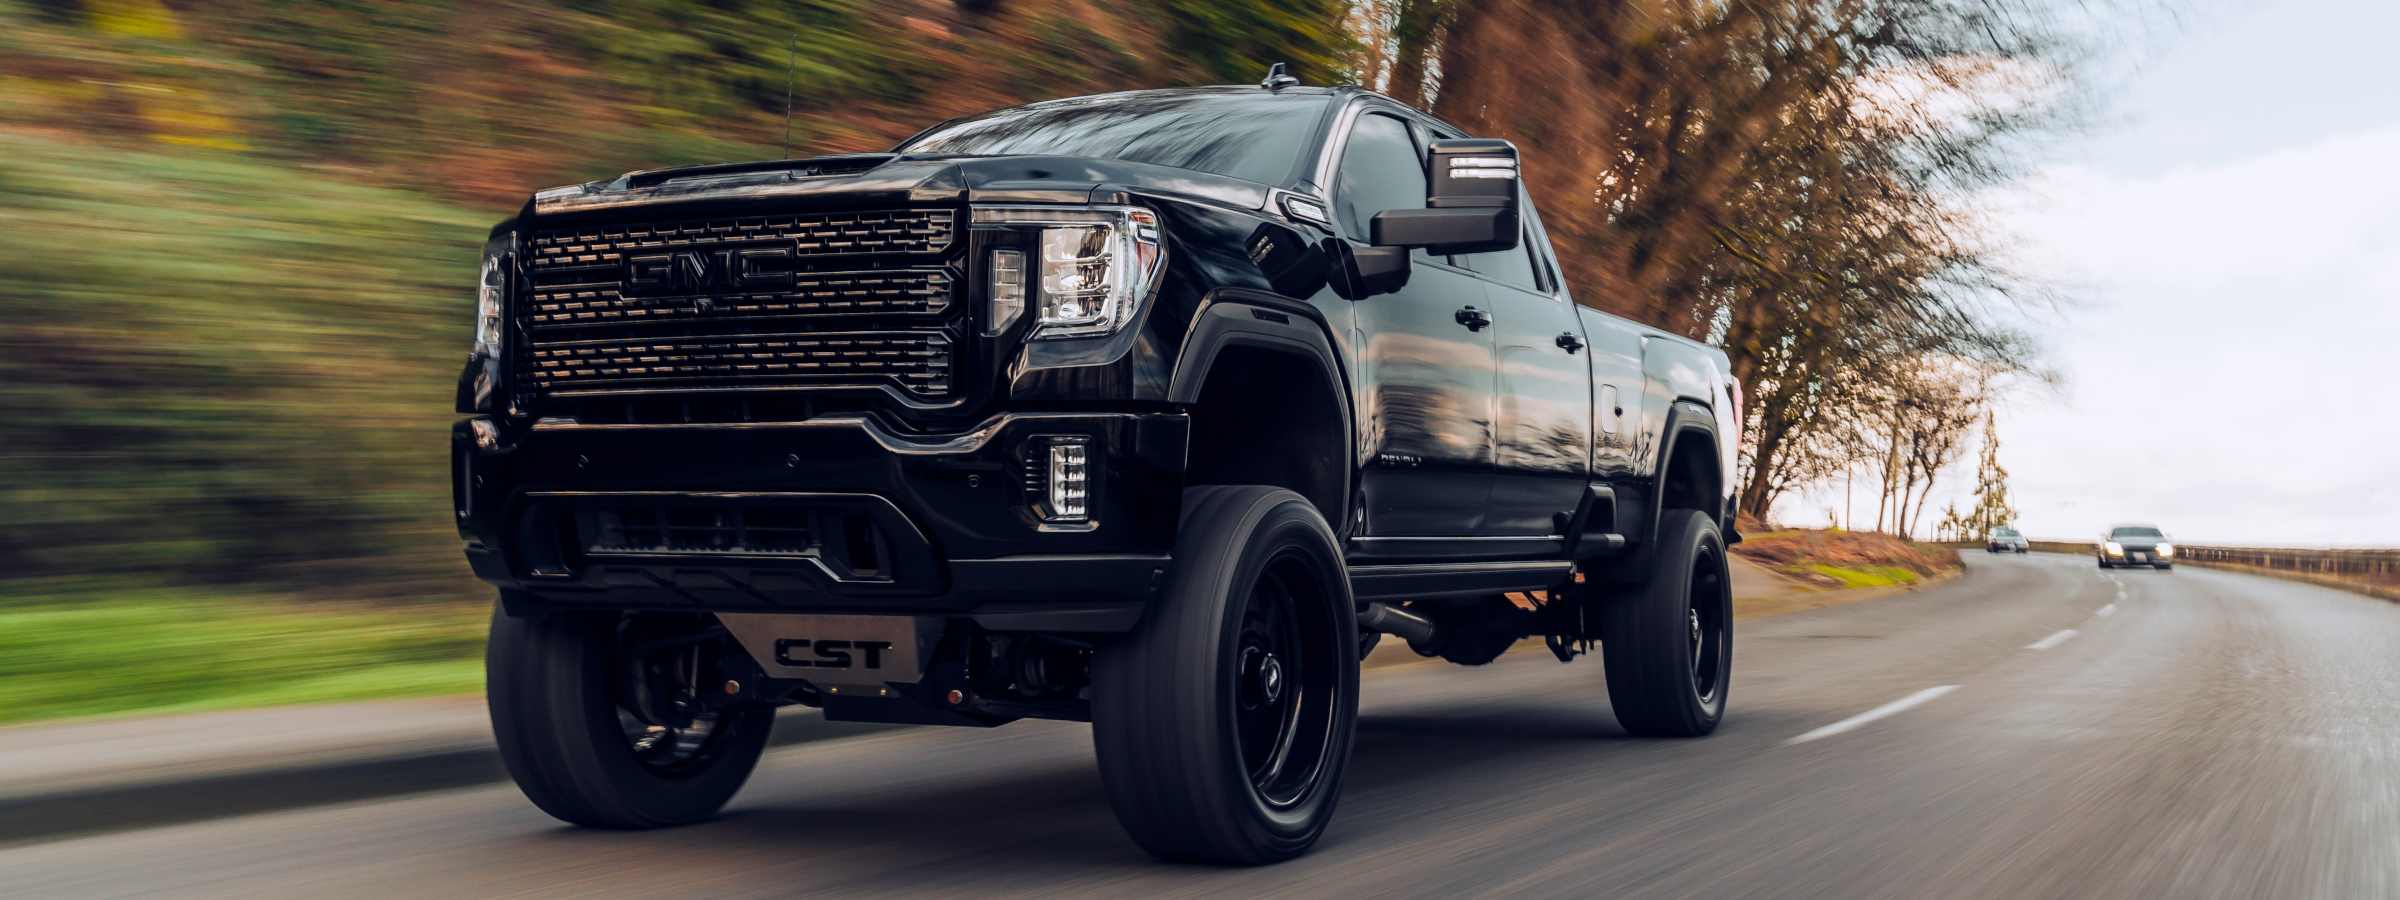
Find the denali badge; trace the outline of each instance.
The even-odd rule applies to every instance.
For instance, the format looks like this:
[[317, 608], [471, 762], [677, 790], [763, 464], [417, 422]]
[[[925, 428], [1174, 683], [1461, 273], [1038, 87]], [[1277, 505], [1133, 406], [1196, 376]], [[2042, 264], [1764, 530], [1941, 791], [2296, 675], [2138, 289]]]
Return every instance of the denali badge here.
[[789, 290], [794, 282], [788, 261], [793, 255], [789, 248], [753, 249], [686, 250], [630, 257], [626, 261], [620, 293], [628, 297], [682, 296], [762, 291]]

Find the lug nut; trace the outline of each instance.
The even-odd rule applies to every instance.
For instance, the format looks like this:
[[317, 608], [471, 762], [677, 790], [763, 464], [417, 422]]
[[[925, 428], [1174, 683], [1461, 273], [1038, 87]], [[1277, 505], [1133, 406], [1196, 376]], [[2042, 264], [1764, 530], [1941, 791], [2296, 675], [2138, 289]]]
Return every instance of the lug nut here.
[[589, 463], [588, 456], [583, 456], [579, 455], [576, 460], [576, 466], [580, 469], [588, 467]]
[[953, 705], [962, 705], [965, 701], [965, 696], [962, 690], [953, 689], [948, 692], [946, 696], [947, 702]]
[[800, 460], [798, 454], [788, 454], [786, 458], [786, 463], [787, 467], [797, 467]]
[[727, 680], [723, 686], [726, 694], [737, 694], [741, 691], [741, 686], [739, 682], [734, 680]]

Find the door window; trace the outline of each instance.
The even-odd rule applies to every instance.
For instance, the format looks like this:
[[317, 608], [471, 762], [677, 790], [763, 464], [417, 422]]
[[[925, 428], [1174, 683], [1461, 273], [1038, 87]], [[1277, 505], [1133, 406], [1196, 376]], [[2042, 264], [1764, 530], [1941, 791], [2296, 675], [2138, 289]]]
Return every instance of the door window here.
[[1512, 250], [1466, 255], [1456, 257], [1464, 266], [1491, 280], [1527, 291], [1539, 293], [1541, 289], [1536, 266], [1532, 256], [1533, 242], [1528, 235], [1521, 235], [1519, 246]]
[[1336, 188], [1337, 215], [1350, 237], [1363, 242], [1371, 239], [1370, 221], [1375, 213], [1392, 209], [1423, 209], [1428, 188], [1422, 158], [1406, 124], [1391, 115], [1369, 114], [1357, 119], [1342, 155]]

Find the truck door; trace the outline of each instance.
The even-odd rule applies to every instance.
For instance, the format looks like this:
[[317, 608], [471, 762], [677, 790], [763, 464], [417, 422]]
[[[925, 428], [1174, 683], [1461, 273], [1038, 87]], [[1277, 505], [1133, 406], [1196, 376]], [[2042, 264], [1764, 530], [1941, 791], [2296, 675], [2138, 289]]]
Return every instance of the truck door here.
[[[1364, 534], [1373, 537], [1456, 537], [1477, 535], [1493, 472], [1493, 329], [1482, 327], [1466, 307], [1488, 310], [1489, 301], [1475, 277], [1417, 250], [1407, 286], [1397, 293], [1366, 298], [1355, 303], [1356, 378], [1361, 438], [1370, 451], [1359, 481], [1365, 509]], [[1347, 239], [1366, 244], [1371, 217], [1380, 210], [1424, 207], [1427, 185], [1419, 144], [1406, 123], [1393, 115], [1370, 113], [1357, 117], [1342, 151], [1334, 191], [1335, 216]]]
[[[1571, 301], [1551, 283], [1534, 228], [1528, 227], [1526, 237], [1517, 249], [1458, 257], [1481, 277], [1494, 319], [1497, 420], [1493, 487], [1479, 535], [1506, 537], [1545, 536], [1561, 533], [1561, 515], [1572, 516], [1589, 480], [1593, 382], [1584, 330]], [[1532, 204], [1523, 203], [1530, 223]]]

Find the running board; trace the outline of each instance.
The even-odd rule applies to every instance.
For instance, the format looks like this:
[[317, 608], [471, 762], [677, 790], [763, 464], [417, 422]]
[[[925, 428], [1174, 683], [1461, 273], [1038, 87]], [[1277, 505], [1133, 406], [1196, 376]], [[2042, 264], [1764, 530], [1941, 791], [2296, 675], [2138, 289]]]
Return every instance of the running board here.
[[1348, 571], [1356, 600], [1400, 600], [1479, 595], [1548, 589], [1568, 579], [1574, 564], [1565, 561], [1349, 566]]

